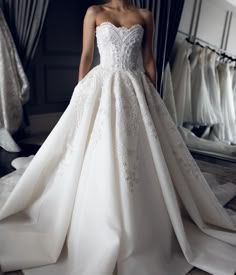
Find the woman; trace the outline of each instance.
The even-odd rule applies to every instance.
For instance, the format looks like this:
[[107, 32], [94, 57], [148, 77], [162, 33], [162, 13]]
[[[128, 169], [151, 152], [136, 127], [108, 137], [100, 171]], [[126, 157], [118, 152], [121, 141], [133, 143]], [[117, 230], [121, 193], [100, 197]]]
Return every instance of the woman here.
[[[155, 67], [152, 52], [153, 20], [150, 12], [130, 6], [126, 0], [113, 0], [107, 4], [89, 8], [84, 21], [84, 37], [78, 84], [75, 88], [69, 105], [63, 115], [29, 165], [13, 190], [7, 191], [1, 202], [2, 207], [0, 213], [0, 263], [4, 271], [23, 269], [24, 274], [35, 275], [112, 275], [117, 264], [116, 274], [121, 275], [185, 275], [194, 265], [213, 274], [233, 274], [236, 269], [236, 218], [228, 214], [213, 194], [195, 162], [188, 151], [155, 88]], [[100, 54], [101, 63], [89, 72], [92, 59], [95, 33]]]
[[[140, 9], [129, 5], [127, 1], [115, 0], [117, 1], [112, 1], [107, 4], [98, 6], [92, 6], [88, 9], [84, 19], [83, 44], [83, 50], [81, 58], [79, 73], [79, 81], [87, 74], [90, 69], [92, 63], [94, 46], [94, 42], [96, 26], [100, 26], [104, 23], [110, 22], [114, 24], [114, 26], [123, 26], [126, 28], [131, 28], [137, 24], [145, 27], [145, 33], [143, 49], [143, 57], [145, 69], [147, 75], [155, 86], [156, 80], [156, 71], [152, 48], [153, 34], [153, 20], [152, 15], [150, 11], [145, 9]], [[123, 22], [127, 24], [119, 24]]]

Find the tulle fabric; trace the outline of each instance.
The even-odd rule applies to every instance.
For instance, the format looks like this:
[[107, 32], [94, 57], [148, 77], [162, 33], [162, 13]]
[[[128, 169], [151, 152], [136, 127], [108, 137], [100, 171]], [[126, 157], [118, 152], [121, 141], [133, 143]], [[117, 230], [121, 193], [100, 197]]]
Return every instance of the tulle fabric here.
[[215, 112], [210, 98], [209, 92], [207, 88], [207, 84], [205, 72], [205, 56], [206, 52], [205, 49], [197, 49], [200, 47], [194, 47], [195, 50], [193, 51], [191, 65], [191, 80], [192, 98], [191, 96], [192, 102], [192, 107], [193, 123], [199, 125], [211, 125], [218, 124], [219, 122], [218, 116]]
[[213, 108], [213, 111], [217, 118], [217, 124], [223, 124], [223, 118], [221, 108], [221, 101], [220, 90], [219, 86], [217, 82], [216, 69], [216, 62], [217, 54], [214, 52], [207, 53], [207, 51], [205, 47], [206, 57], [205, 71], [207, 88], [210, 99], [211, 104]]
[[192, 113], [191, 90], [191, 69], [189, 59], [191, 53], [191, 49], [186, 40], [184, 40], [178, 47], [177, 56], [172, 68], [173, 89], [174, 93], [177, 121], [177, 125], [180, 126], [187, 122], [192, 122]]
[[223, 125], [219, 125], [219, 135], [221, 139], [229, 144], [236, 144], [236, 121], [234, 101], [234, 95], [232, 87], [233, 80], [231, 74], [230, 69], [230, 65], [228, 64], [220, 63], [217, 68], [219, 76], [220, 83], [221, 105], [222, 112], [223, 116]]

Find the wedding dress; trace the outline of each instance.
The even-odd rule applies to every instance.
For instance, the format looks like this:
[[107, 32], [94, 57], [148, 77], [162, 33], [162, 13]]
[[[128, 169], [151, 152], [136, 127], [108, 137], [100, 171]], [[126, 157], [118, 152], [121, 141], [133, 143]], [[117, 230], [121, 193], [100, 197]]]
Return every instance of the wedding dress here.
[[222, 126], [220, 124], [219, 128], [220, 128], [222, 133], [221, 136], [222, 136], [224, 141], [230, 144], [231, 143], [235, 144], [236, 142], [236, 115], [234, 103], [234, 98], [232, 84], [233, 83], [232, 76], [230, 70], [230, 65], [227, 63], [220, 63], [218, 66], [219, 80], [220, 84], [221, 102], [221, 106], [223, 117], [223, 122], [224, 122]]
[[199, 50], [197, 46], [198, 51], [194, 50], [192, 54], [191, 68], [192, 70], [191, 84], [192, 90], [192, 107], [193, 123], [199, 125], [206, 125], [210, 126], [218, 123], [218, 120], [211, 103], [207, 87], [205, 71], [205, 56], [206, 52], [205, 48]]
[[2, 147], [6, 150], [12, 152], [19, 152], [20, 149], [13, 139], [11, 135], [15, 133], [20, 127], [22, 121], [23, 115], [23, 110], [22, 105], [28, 101], [29, 97], [29, 86], [27, 78], [25, 74], [19, 57], [11, 34], [4, 17], [3, 13], [0, 7], [0, 147]]
[[209, 140], [215, 141], [215, 142], [220, 144], [221, 143], [226, 145], [231, 146], [229, 143], [224, 141], [224, 135], [225, 137], [224, 130], [224, 121], [222, 109], [221, 104], [221, 95], [220, 80], [218, 67], [220, 63], [220, 59], [219, 61], [218, 58], [214, 57], [215, 61], [215, 66], [213, 74], [215, 75], [216, 92], [217, 91], [219, 91], [220, 111], [221, 110], [222, 123], [220, 123], [216, 124], [211, 127], [211, 131], [208, 137], [206, 138]]
[[[216, 275], [233, 275], [236, 270], [236, 216], [229, 213], [217, 199], [183, 141], [162, 100], [143, 70], [141, 48], [144, 31], [142, 25], [136, 24], [130, 28], [117, 27], [111, 23], [105, 22], [96, 28], [97, 41], [101, 59], [100, 65], [96, 66], [77, 84], [67, 108], [20, 178], [4, 192], [0, 192], [0, 264], [4, 271], [23, 269], [24, 275], [112, 275], [115, 267], [118, 275], [185, 275], [193, 265]], [[0, 186], [4, 186], [4, 179]]]
[[177, 117], [175, 104], [175, 100], [174, 95], [172, 78], [171, 74], [170, 65], [171, 64], [167, 63], [164, 73], [163, 80], [163, 100], [173, 121], [177, 124]]
[[236, 118], [236, 69], [235, 67], [231, 67], [232, 69], [232, 81], [233, 79], [232, 84], [233, 94], [234, 102], [235, 116]]
[[217, 55], [215, 52], [211, 51], [206, 57], [206, 68], [205, 66], [206, 74], [206, 80], [207, 88], [210, 99], [211, 104], [213, 108], [213, 110], [217, 118], [217, 124], [222, 123], [224, 123], [223, 122], [220, 99], [220, 91], [219, 86], [217, 82], [216, 71], [215, 72]]
[[192, 114], [191, 91], [191, 70], [189, 61], [189, 57], [191, 53], [191, 48], [187, 41], [185, 40], [179, 45], [176, 58], [172, 68], [172, 72], [173, 86], [175, 100], [177, 119], [177, 125], [182, 126], [184, 122], [192, 122]]

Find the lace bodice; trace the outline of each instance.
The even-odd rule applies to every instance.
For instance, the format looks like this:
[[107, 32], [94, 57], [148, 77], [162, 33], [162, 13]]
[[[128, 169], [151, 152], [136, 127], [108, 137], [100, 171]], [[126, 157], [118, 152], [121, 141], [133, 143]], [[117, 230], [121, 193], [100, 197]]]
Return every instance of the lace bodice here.
[[143, 37], [144, 29], [140, 24], [136, 24], [129, 28], [123, 27], [117, 27], [109, 22], [104, 22], [96, 28], [97, 43], [100, 55], [100, 65], [106, 68], [122, 70], [132, 70], [143, 71], [143, 64], [141, 46]]

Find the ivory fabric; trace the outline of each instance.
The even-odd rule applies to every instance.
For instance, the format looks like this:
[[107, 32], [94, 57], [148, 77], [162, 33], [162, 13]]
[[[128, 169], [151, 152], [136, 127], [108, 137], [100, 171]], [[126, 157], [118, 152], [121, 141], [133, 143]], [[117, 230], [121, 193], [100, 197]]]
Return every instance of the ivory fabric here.
[[144, 32], [143, 26], [137, 24], [129, 28], [115, 26], [107, 21], [95, 29], [102, 62], [90, 71], [76, 86], [68, 106], [56, 125], [22, 174], [9, 191], [1, 191], [4, 181], [0, 184], [0, 263], [3, 271], [22, 270], [25, 275], [112, 275], [116, 264], [118, 275], [184, 275], [194, 266], [216, 275], [233, 275], [236, 270], [236, 215], [228, 213], [217, 199], [183, 141], [160, 96], [144, 72], [140, 61], [142, 40]]
[[0, 8], [0, 104], [0, 134], [1, 138], [0, 141], [0, 147], [2, 147], [8, 151], [15, 152], [19, 151], [19, 147], [15, 143], [11, 136], [13, 134], [18, 130], [21, 124], [23, 116], [23, 110], [22, 105], [28, 101], [29, 97], [29, 84], [27, 78], [25, 74], [20, 60], [12, 37], [3, 15], [3, 14]]

